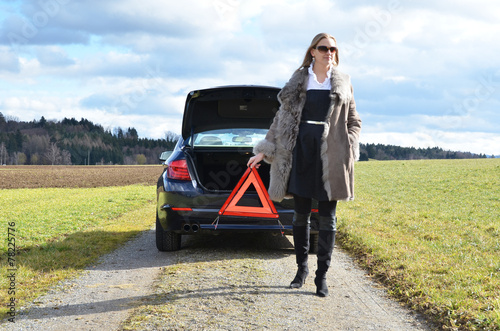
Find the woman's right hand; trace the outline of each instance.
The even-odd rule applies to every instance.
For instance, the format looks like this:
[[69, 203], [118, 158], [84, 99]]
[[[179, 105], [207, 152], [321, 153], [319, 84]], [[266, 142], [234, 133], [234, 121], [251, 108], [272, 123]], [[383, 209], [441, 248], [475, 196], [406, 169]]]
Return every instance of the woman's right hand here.
[[263, 153], [259, 153], [254, 156], [250, 158], [247, 164], [247, 166], [251, 168], [256, 167], [257, 169], [261, 166], [260, 165], [259, 163], [264, 159], [264, 155]]

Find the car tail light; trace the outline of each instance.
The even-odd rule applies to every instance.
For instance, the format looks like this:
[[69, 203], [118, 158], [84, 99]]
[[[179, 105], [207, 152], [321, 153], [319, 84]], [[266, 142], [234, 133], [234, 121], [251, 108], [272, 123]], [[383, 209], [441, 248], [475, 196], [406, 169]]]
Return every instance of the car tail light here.
[[186, 160], [174, 160], [168, 164], [167, 171], [167, 176], [169, 179], [182, 180], [191, 180], [188, 169]]

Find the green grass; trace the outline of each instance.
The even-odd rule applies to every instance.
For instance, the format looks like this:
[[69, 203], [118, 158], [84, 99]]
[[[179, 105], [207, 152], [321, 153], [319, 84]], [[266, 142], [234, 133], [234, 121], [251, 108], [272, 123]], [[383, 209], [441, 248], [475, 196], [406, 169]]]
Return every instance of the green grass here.
[[[0, 259], [0, 271], [2, 275], [7, 275], [8, 264], [7, 253], [8, 232], [14, 233], [17, 253], [15, 257], [16, 267], [15, 296], [9, 295], [7, 290], [0, 291], [0, 301], [5, 303], [12, 297], [16, 297], [18, 310], [26, 301], [33, 299], [58, 281], [72, 276], [96, 260], [100, 256], [111, 251], [133, 236], [151, 227], [154, 222], [155, 198], [155, 186], [132, 185], [132, 186], [95, 188], [91, 189], [28, 189], [0, 190], [0, 220], [4, 239], [0, 241], [2, 252]], [[5, 289], [9, 288], [8, 277], [0, 277], [0, 288]], [[1, 306], [0, 317], [6, 316], [6, 305]]]
[[339, 235], [342, 245], [357, 254], [373, 273], [389, 286], [392, 293], [413, 307], [428, 314], [437, 321], [450, 327], [496, 330], [500, 329], [500, 159], [473, 160], [399, 161], [377, 162], [361, 162], [356, 164], [356, 201], [339, 205]]
[[[360, 162], [356, 164], [356, 201], [339, 204], [339, 240], [343, 246], [355, 253], [377, 277], [389, 287], [392, 294], [449, 328], [500, 330], [500, 159], [468, 160]], [[154, 186], [131, 186], [88, 189], [34, 189], [0, 190], [0, 221], [3, 233], [0, 245], [3, 253], [0, 257], [0, 301], [5, 302], [10, 297], [7, 293], [7, 242], [9, 223], [15, 222], [17, 254], [16, 291], [17, 307], [41, 294], [57, 281], [72, 276], [137, 233], [154, 225], [155, 191]], [[0, 314], [6, 314], [6, 306], [2, 305]]]

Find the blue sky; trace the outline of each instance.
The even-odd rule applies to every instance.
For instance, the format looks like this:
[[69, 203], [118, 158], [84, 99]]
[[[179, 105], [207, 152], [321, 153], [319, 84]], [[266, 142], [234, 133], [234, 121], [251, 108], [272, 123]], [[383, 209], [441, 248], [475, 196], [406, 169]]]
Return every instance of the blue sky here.
[[0, 4], [0, 110], [5, 116], [27, 121], [40, 119], [85, 118], [111, 129], [135, 127], [141, 137], [163, 138], [167, 131], [180, 132], [184, 100], [188, 91], [222, 85], [246, 84], [282, 86], [301, 62], [309, 42], [318, 32], [328, 32], [337, 38], [340, 55], [340, 70], [351, 75], [357, 107], [363, 121], [362, 142], [421, 147], [431, 147], [500, 155], [500, 47], [500, 7], [495, 0], [407, 0], [370, 1], [222, 0], [197, 1], [117, 0], [106, 1], [88, 0], [2, 0]]

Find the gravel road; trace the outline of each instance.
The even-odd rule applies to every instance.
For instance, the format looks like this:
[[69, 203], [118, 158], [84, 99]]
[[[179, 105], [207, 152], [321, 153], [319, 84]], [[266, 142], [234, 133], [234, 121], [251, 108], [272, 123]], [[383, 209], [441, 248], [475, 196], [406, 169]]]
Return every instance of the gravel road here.
[[309, 260], [311, 274], [303, 288], [296, 290], [288, 289], [288, 285], [295, 273], [295, 260], [290, 236], [252, 235], [189, 236], [183, 237], [183, 249], [177, 252], [163, 253], [157, 251], [154, 242], [154, 230], [145, 232], [114, 252], [102, 258], [100, 262], [84, 271], [80, 277], [66, 281], [53, 288], [47, 295], [39, 298], [20, 311], [15, 323], [0, 324], [1, 330], [118, 330], [125, 329], [156, 330], [160, 329], [173, 330], [191, 329], [196, 330], [339, 330], [431, 330], [420, 317], [387, 298], [384, 289], [372, 281], [364, 271], [357, 267], [351, 258], [336, 246], [334, 253], [331, 270], [328, 274], [330, 297], [320, 298], [314, 295], [313, 273], [315, 269], [315, 256]]
[[152, 295], [152, 285], [162, 267], [168, 265], [173, 260], [171, 255], [157, 251], [154, 239], [155, 232], [151, 230], [145, 232], [112, 253], [105, 256], [96, 264], [84, 271], [80, 277], [62, 282], [51, 290], [48, 294], [37, 299], [20, 311], [13, 328], [12, 323], [3, 324], [1, 329], [35, 330], [116, 330], [122, 321], [126, 319], [135, 307]]

